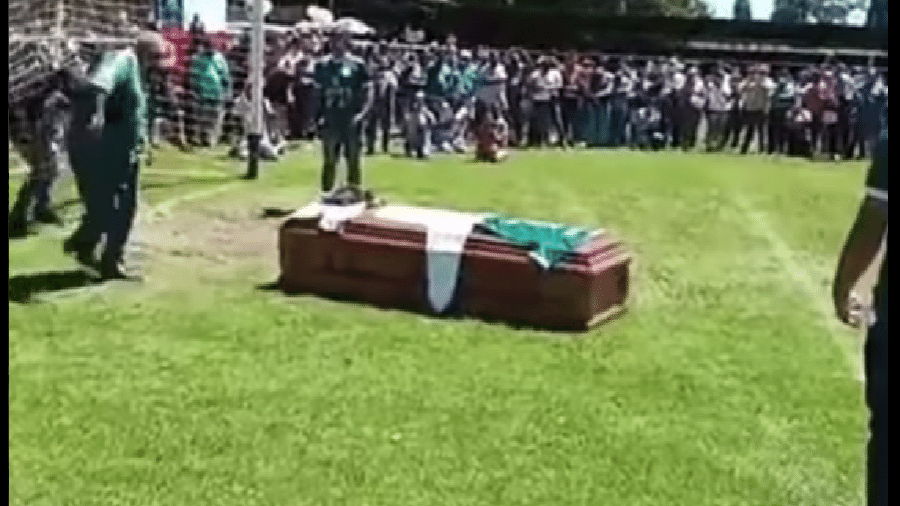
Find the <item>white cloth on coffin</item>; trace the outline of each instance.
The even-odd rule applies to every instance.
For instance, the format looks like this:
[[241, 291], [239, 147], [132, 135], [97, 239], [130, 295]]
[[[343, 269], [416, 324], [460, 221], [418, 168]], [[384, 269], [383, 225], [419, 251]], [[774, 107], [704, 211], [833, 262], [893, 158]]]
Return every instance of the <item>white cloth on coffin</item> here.
[[[456, 212], [443, 210], [402, 206], [385, 206], [370, 211], [373, 217], [381, 220], [424, 227], [426, 231], [427, 292], [430, 305], [435, 312], [442, 313], [446, 311], [452, 300], [456, 288], [462, 256], [466, 241], [475, 225], [482, 222], [489, 215]], [[365, 204], [361, 203], [348, 206], [326, 205], [318, 202], [314, 202], [292, 214], [291, 218], [320, 218], [319, 226], [322, 230], [335, 231], [340, 223], [358, 216], [365, 211]]]
[[293, 213], [289, 218], [298, 219], [302, 219], [319, 218], [319, 229], [332, 232], [337, 230], [338, 226], [343, 222], [359, 216], [365, 211], [366, 207], [365, 202], [361, 202], [350, 205], [331, 205], [318, 202], [313, 202]]
[[445, 312], [452, 302], [458, 279], [462, 256], [466, 241], [475, 225], [483, 221], [487, 215], [464, 213], [433, 209], [399, 206], [387, 206], [373, 212], [374, 216], [384, 220], [422, 226], [426, 229], [426, 248], [427, 290], [429, 302], [434, 312], [439, 313]]

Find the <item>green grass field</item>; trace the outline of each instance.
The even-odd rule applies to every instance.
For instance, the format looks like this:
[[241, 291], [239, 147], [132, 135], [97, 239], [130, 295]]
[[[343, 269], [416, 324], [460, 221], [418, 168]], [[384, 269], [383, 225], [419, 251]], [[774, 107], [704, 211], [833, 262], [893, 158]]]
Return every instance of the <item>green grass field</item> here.
[[[612, 506], [831, 506], [863, 504], [865, 415], [860, 379], [860, 335], [840, 327], [830, 313], [829, 284], [837, 255], [861, 196], [864, 163], [815, 163], [758, 157], [620, 152], [516, 152], [507, 164], [486, 167], [455, 156], [426, 162], [376, 156], [366, 161], [366, 181], [390, 202], [478, 210], [608, 228], [624, 239], [635, 255], [629, 312], [622, 318], [579, 336], [513, 328], [471, 320], [448, 320], [308, 297], [287, 297], [260, 287], [277, 279], [276, 221], [260, 217], [264, 207], [298, 208], [317, 194], [318, 153], [301, 150], [279, 163], [266, 166], [258, 182], [236, 180], [241, 164], [220, 157], [161, 152], [145, 176], [142, 214], [135, 233], [135, 256], [147, 278], [144, 282], [80, 288], [76, 265], [59, 251], [63, 230], [47, 228], [38, 236], [10, 244], [9, 361], [9, 496], [11, 505], [95, 505]], [[59, 201], [73, 224], [80, 210], [71, 190], [62, 189]], [[12, 198], [22, 178], [14, 173], [8, 185]]]

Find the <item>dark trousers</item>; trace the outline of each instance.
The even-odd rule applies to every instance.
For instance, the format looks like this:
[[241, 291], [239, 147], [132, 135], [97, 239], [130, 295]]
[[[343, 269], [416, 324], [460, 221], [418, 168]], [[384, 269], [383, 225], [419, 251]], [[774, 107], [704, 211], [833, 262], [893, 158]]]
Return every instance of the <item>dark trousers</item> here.
[[681, 136], [679, 112], [677, 106], [673, 97], [664, 97], [661, 101], [660, 105], [661, 119], [661, 126], [666, 138], [666, 142], [671, 144], [672, 147], [677, 148], [680, 144]]
[[865, 138], [861, 123], [858, 118], [854, 117], [850, 119], [845, 152], [845, 157], [849, 159], [855, 157], [862, 159], [868, 156], [867, 153]]
[[623, 96], [618, 96], [613, 98], [611, 107], [610, 130], [610, 145], [614, 147], [624, 146], [627, 141], [627, 129], [630, 112], [629, 104], [627, 98]]
[[361, 134], [359, 125], [349, 125], [349, 120], [344, 124], [326, 124], [322, 130], [323, 164], [321, 187], [323, 192], [330, 192], [334, 187], [336, 180], [336, 171], [338, 159], [343, 153], [347, 164], [347, 177], [349, 185], [359, 188], [362, 182], [360, 157], [361, 153]]
[[534, 101], [529, 122], [529, 134], [528, 145], [535, 147], [543, 146], [549, 139], [549, 128], [553, 121], [553, 110], [551, 101]]
[[137, 206], [139, 171], [139, 164], [130, 153], [116, 153], [100, 165], [87, 165], [76, 155], [72, 168], [85, 209], [81, 224], [71, 237], [77, 248], [89, 250], [95, 249], [103, 237], [107, 240], [100, 262], [108, 265], [124, 260], [125, 247], [134, 223]]
[[741, 133], [744, 121], [743, 116], [743, 111], [738, 109], [734, 109], [728, 113], [728, 118], [726, 123], [724, 145], [730, 145], [730, 149], [735, 149], [739, 146]]
[[870, 413], [870, 437], [868, 445], [868, 506], [884, 506], [888, 504], [887, 490], [890, 479], [888, 473], [888, 434], [890, 430], [888, 419], [889, 406], [888, 402], [888, 315], [883, 313], [873, 327], [869, 329], [865, 347], [866, 399]]
[[696, 146], [697, 134], [699, 128], [699, 124], [702, 116], [702, 111], [693, 107], [686, 106], [679, 109], [679, 136], [680, 134], [679, 146], [686, 151], [692, 149]]
[[71, 168], [84, 209], [80, 225], [69, 239], [80, 248], [91, 249], [98, 245], [102, 237], [101, 221], [102, 207], [96, 187], [98, 178], [96, 171], [99, 166], [100, 160], [98, 153], [102, 150], [98, 142], [78, 136], [70, 138], [69, 151]]
[[113, 169], [116, 169], [112, 177], [104, 178], [97, 182], [98, 204], [99, 208], [101, 229], [106, 238], [106, 243], [101, 259], [101, 263], [109, 265], [124, 260], [125, 248], [133, 226], [137, 208], [139, 169], [139, 163], [135, 160], [122, 161]]
[[744, 117], [744, 135], [743, 142], [740, 153], [745, 154], [749, 151], [749, 147], [755, 135], [758, 140], [758, 152], [764, 152], [765, 146], [765, 127], [767, 116], [766, 112], [762, 111], [744, 111], [743, 115]]
[[551, 100], [550, 107], [551, 124], [558, 135], [557, 144], [564, 147], [566, 138], [565, 135], [565, 126], [562, 115], [562, 104], [561, 98], [555, 97]]
[[389, 103], [376, 103], [366, 122], [365, 135], [367, 143], [367, 149], [369, 154], [373, 154], [375, 150], [376, 140], [380, 131], [381, 136], [381, 148], [384, 153], [388, 153], [393, 113], [393, 106]]
[[726, 129], [729, 113], [720, 111], [709, 111], [707, 114], [707, 122], [706, 145], [708, 151], [719, 151], [723, 149], [726, 142]]
[[580, 99], [573, 97], [563, 97], [561, 100], [561, 114], [563, 129], [563, 137], [568, 144], [573, 144], [576, 139], [580, 138], [579, 124], [578, 123], [579, 117]]
[[30, 226], [35, 219], [39, 219], [43, 215], [47, 215], [52, 212], [50, 201], [50, 196], [53, 181], [28, 179], [20, 189], [9, 213], [9, 224], [10, 228], [20, 228]]
[[789, 110], [778, 108], [770, 110], [769, 121], [768, 144], [768, 154], [787, 154], [790, 135], [787, 116]]

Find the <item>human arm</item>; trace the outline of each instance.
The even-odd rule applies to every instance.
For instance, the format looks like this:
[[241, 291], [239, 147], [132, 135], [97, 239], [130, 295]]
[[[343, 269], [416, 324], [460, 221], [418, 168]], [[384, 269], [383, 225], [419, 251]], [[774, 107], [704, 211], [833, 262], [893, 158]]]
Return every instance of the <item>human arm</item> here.
[[361, 87], [363, 101], [361, 109], [353, 118], [354, 125], [360, 125], [369, 114], [374, 104], [375, 92], [373, 82], [368, 72], [364, 66], [360, 65], [358, 70], [359, 74], [359, 84]]
[[862, 276], [871, 265], [876, 257], [887, 230], [888, 201], [887, 196], [887, 153], [888, 145], [886, 132], [879, 142], [866, 184], [867, 188], [866, 195], [861, 205], [854, 223], [849, 233], [838, 261], [832, 293], [834, 305], [838, 316], [844, 323], [851, 324], [851, 292]]

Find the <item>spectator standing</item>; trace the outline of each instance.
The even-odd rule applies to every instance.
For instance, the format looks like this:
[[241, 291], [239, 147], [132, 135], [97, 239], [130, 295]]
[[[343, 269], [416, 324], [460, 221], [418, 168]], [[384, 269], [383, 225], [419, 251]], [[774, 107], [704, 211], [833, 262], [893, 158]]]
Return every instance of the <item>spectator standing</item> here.
[[819, 139], [820, 152], [830, 159], [837, 159], [842, 149], [839, 129], [840, 115], [840, 104], [837, 75], [830, 67], [826, 66], [817, 85], [816, 89], [822, 104], [821, 125], [821, 131]]
[[816, 156], [819, 151], [819, 140], [822, 135], [822, 117], [824, 105], [818, 90], [818, 85], [820, 78], [820, 73], [816, 70], [808, 70], [801, 81], [800, 93], [802, 108], [809, 112], [810, 120], [809, 124], [810, 140], [810, 156]]
[[864, 91], [865, 97], [864, 105], [861, 120], [866, 153], [872, 154], [882, 127], [882, 113], [886, 109], [888, 100], [888, 89], [883, 74], [878, 73], [873, 67], [869, 71], [867, 84]]
[[686, 74], [685, 82], [677, 93], [679, 100], [678, 107], [681, 117], [681, 125], [679, 129], [681, 136], [679, 144], [683, 150], [687, 151], [692, 149], [696, 146], [698, 129], [706, 106], [707, 92], [704, 82], [700, 76], [699, 71], [696, 67], [691, 67]]
[[723, 87], [730, 94], [732, 108], [729, 114], [724, 136], [725, 144], [733, 150], [737, 149], [740, 143], [741, 135], [744, 123], [743, 104], [740, 89], [744, 81], [744, 77], [739, 68], [735, 67], [730, 72], [726, 74]]
[[789, 139], [789, 113], [796, 104], [798, 99], [797, 87], [788, 68], [785, 67], [779, 70], [776, 84], [772, 95], [769, 120], [768, 154], [787, 154]]
[[766, 124], [770, 106], [772, 85], [763, 66], [757, 65], [751, 69], [750, 74], [740, 88], [741, 100], [743, 104], [744, 126], [744, 135], [741, 153], [746, 154], [754, 137], [756, 138], [758, 152], [762, 153], [765, 149]]
[[508, 77], [507, 70], [496, 52], [491, 51], [487, 53], [487, 57], [481, 69], [482, 84], [476, 93], [476, 100], [483, 103], [489, 109], [496, 106], [505, 114], [509, 109], [507, 99], [507, 81]]
[[372, 110], [366, 124], [367, 154], [372, 155], [375, 150], [376, 137], [380, 132], [382, 152], [387, 153], [389, 149], [392, 121], [395, 113], [398, 79], [386, 57], [379, 57], [374, 66], [374, 101]]
[[407, 64], [401, 75], [400, 80], [399, 108], [401, 111], [401, 124], [404, 128], [408, 124], [407, 119], [407, 113], [410, 112], [414, 101], [420, 91], [424, 95], [427, 82], [427, 78], [424, 61], [424, 55], [413, 53], [407, 54]]
[[661, 107], [662, 119], [668, 143], [674, 148], [678, 148], [682, 139], [681, 129], [683, 122], [683, 103], [678, 99], [686, 78], [684, 71], [684, 65], [677, 58], [673, 58], [668, 64], [664, 65], [663, 74], [664, 78]]
[[604, 147], [609, 145], [609, 133], [610, 105], [614, 87], [614, 75], [606, 69], [604, 63], [595, 66], [591, 81], [591, 105], [588, 110], [587, 125], [587, 146], [592, 147]]
[[424, 91], [420, 90], [415, 93], [404, 118], [405, 152], [408, 157], [414, 156], [420, 159], [425, 159], [430, 155], [432, 130], [436, 123], [436, 119], [427, 106]]
[[706, 148], [708, 152], [717, 152], [723, 149], [727, 140], [726, 129], [729, 115], [732, 109], [732, 94], [726, 87], [725, 76], [719, 73], [712, 73], [707, 78], [707, 119]]
[[520, 145], [524, 144], [527, 119], [525, 107], [526, 97], [522, 89], [527, 80], [526, 65], [525, 59], [519, 51], [510, 51], [506, 64], [508, 75], [506, 90], [509, 109], [504, 113], [508, 119], [509, 127], [510, 145]]
[[561, 98], [560, 105], [563, 130], [562, 131], [562, 139], [570, 146], [574, 146], [575, 140], [580, 138], [580, 129], [579, 120], [582, 100], [579, 91], [579, 82], [583, 69], [578, 63], [576, 54], [570, 53], [567, 57], [562, 70], [563, 86], [561, 93]]
[[221, 137], [225, 104], [231, 100], [232, 94], [232, 80], [228, 64], [223, 55], [214, 49], [208, 38], [202, 37], [199, 42], [198, 52], [193, 58], [190, 75], [192, 82], [192, 89], [197, 93], [198, 123], [195, 133], [195, 139], [200, 145], [215, 146]]
[[627, 139], [626, 135], [627, 131], [629, 114], [629, 101], [634, 83], [630, 74], [630, 70], [624, 62], [621, 63], [615, 74], [611, 104], [610, 132], [610, 145], [613, 147], [620, 147], [625, 145]]
[[865, 85], [864, 75], [860, 72], [853, 76], [854, 82], [853, 89], [853, 93], [848, 106], [848, 136], [847, 143], [845, 147], [845, 159], [852, 159], [856, 157], [860, 159], [865, 158], [865, 149], [863, 135], [861, 118], [864, 105], [864, 93], [863, 89]]

